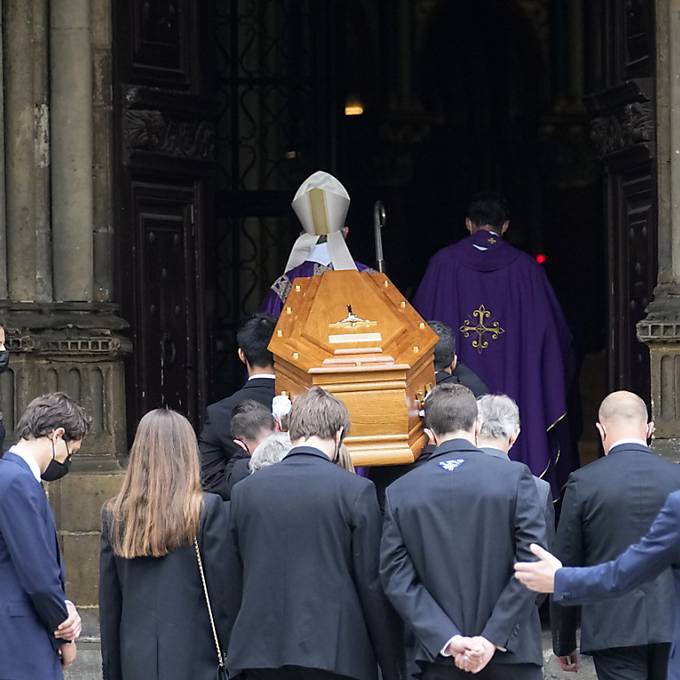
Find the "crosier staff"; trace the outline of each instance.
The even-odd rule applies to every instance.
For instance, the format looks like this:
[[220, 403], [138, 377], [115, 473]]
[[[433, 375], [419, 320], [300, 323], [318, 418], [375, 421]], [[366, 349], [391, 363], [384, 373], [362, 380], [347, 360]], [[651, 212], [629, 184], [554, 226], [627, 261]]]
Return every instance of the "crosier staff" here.
[[384, 204], [378, 199], [374, 204], [374, 229], [375, 245], [377, 270], [383, 274], [385, 271], [385, 264], [382, 240], [382, 229], [385, 225], [386, 221], [386, 214]]

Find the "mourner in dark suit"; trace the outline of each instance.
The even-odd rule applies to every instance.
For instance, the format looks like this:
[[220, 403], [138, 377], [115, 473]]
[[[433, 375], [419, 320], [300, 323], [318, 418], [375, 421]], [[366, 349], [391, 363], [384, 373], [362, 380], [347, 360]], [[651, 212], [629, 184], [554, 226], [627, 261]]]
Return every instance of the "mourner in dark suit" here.
[[[669, 589], [666, 595], [676, 620], [666, 675], [658, 665], [647, 677], [651, 680], [666, 677], [670, 680], [680, 680], [680, 656], [677, 651], [680, 640], [680, 581], [680, 490], [669, 495], [649, 530], [639, 542], [631, 546], [616, 559], [602, 564], [586, 567], [563, 567], [558, 559], [538, 546], [532, 546], [532, 551], [540, 560], [529, 563], [519, 563], [514, 566], [517, 578], [529, 588], [537, 592], [554, 593], [554, 602], [564, 606], [589, 605], [596, 603], [607, 604], [627, 593], [634, 593], [642, 586], [655, 580], [670, 569], [673, 590]], [[629, 673], [630, 667], [624, 657], [618, 667], [620, 678], [640, 677]], [[624, 631], [628, 625], [634, 625], [634, 621], [622, 620], [617, 627]]]
[[[596, 564], [615, 558], [644, 535], [670, 492], [680, 489], [680, 467], [658, 457], [645, 445], [653, 425], [647, 421], [647, 409], [641, 398], [629, 392], [613, 392], [601, 404], [597, 423], [606, 456], [571, 474], [566, 489], [554, 549], [555, 555], [567, 566], [580, 566]], [[581, 652], [592, 654], [599, 680], [626, 678], [664, 678], [673, 626], [673, 606], [668, 596], [672, 586], [671, 573], [667, 571], [634, 592], [606, 603], [583, 606], [581, 614]], [[553, 647], [564, 669], [577, 667], [576, 637], [578, 610], [573, 608], [552, 607]], [[627, 669], [624, 675], [620, 668], [623, 663]]]
[[65, 599], [63, 570], [54, 519], [40, 480], [53, 481], [62, 477], [68, 472], [71, 456], [77, 452], [89, 426], [83, 410], [65, 394], [54, 393], [33, 399], [14, 429], [20, 441], [0, 459], [0, 678], [11, 680], [59, 680], [63, 677], [62, 668], [70, 666], [75, 659], [75, 640], [80, 633], [81, 622], [73, 604]]
[[[510, 461], [509, 453], [520, 433], [520, 417], [518, 405], [508, 395], [486, 395], [478, 399], [477, 445], [480, 450], [487, 454], [506, 461]], [[546, 526], [546, 537], [548, 548], [552, 546], [555, 534], [555, 517], [551, 487], [546, 481], [534, 476], [539, 502], [544, 511]]]
[[239, 359], [244, 363], [248, 372], [248, 380], [242, 388], [228, 397], [208, 406], [204, 425], [199, 437], [199, 445], [201, 457], [201, 477], [204, 490], [220, 494], [226, 501], [229, 497], [226, 487], [225, 472], [228, 460], [240, 450], [233, 440], [231, 429], [231, 419], [234, 408], [244, 400], [254, 400], [260, 402], [270, 410], [274, 395], [275, 381], [272, 353], [267, 350], [276, 322], [274, 318], [265, 314], [256, 314], [244, 324], [237, 334], [238, 352]]
[[294, 447], [280, 463], [260, 470], [234, 487], [231, 503], [230, 531], [233, 547], [230, 564], [235, 576], [224, 584], [235, 616], [227, 657], [231, 676], [244, 672], [246, 678], [324, 678], [341, 677], [371, 680], [378, 678], [378, 664], [385, 680], [395, 680], [401, 676], [401, 625], [380, 587], [378, 568], [381, 517], [372, 483], [335, 465], [342, 439], [349, 429], [349, 416], [343, 403], [320, 388], [314, 388], [295, 399], [289, 421], [289, 431]]
[[250, 472], [249, 464], [251, 455], [260, 443], [273, 433], [275, 428], [275, 421], [270, 409], [255, 400], [247, 400], [240, 403], [233, 411], [231, 422], [231, 429], [234, 441], [237, 445], [239, 450], [228, 462], [225, 469], [225, 475], [224, 492], [221, 496], [226, 500], [230, 500], [232, 489], [235, 484], [249, 476]]
[[169, 409], [159, 409], [146, 414], [140, 421], [130, 455], [130, 461], [120, 493], [105, 506], [102, 518], [99, 609], [104, 680], [216, 680], [218, 659], [193, 540], [197, 538], [221, 651], [226, 640], [227, 615], [223, 586], [230, 579], [227, 571], [228, 517], [225, 505], [218, 495], [201, 493], [197, 442], [191, 425], [184, 417]]
[[416, 658], [423, 666], [424, 680], [444, 678], [468, 678], [466, 671], [478, 671], [478, 677], [504, 680], [541, 678], [542, 651], [540, 625], [534, 596], [523, 589], [513, 577], [512, 569], [516, 554], [530, 559], [529, 544], [545, 542], [545, 524], [532, 475], [526, 466], [504, 462], [479, 451], [474, 444], [477, 407], [473, 393], [461, 385], [439, 385], [425, 403], [425, 420], [439, 445], [428, 462], [394, 482], [387, 490], [381, 553], [381, 575], [385, 592], [417, 638]]
[[429, 325], [439, 337], [438, 342], [435, 348], [435, 359], [436, 384], [461, 384], [470, 389], [476, 398], [488, 394], [489, 390], [485, 383], [470, 369], [464, 365], [459, 363], [456, 351], [456, 342], [454, 334], [449, 326], [440, 321], [428, 321]]

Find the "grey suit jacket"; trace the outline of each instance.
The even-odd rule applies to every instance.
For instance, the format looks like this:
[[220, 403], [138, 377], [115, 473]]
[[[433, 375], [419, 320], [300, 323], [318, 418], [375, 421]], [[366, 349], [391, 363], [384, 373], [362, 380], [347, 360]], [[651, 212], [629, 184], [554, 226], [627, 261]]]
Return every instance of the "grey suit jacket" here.
[[530, 472], [523, 464], [502, 462], [482, 453], [464, 439], [454, 439], [439, 446], [428, 461], [397, 480], [387, 488], [381, 551], [381, 576], [385, 592], [417, 639], [415, 659], [422, 662], [435, 662], [451, 666], [451, 661], [438, 655], [444, 645], [454, 634], [481, 635], [508, 652], [497, 652], [491, 661], [492, 665], [525, 663], [542, 665], [541, 632], [534, 594], [522, 588], [513, 575], [513, 563], [519, 559], [533, 560], [529, 544], [546, 542], [544, 520]]
[[[545, 511], [546, 531], [546, 538], [549, 550], [552, 547], [555, 535], [555, 517], [551, 486], [548, 482], [534, 475], [533, 477], [541, 504]], [[505, 460], [509, 462], [513, 462], [504, 452], [498, 449], [489, 447], [485, 447], [478, 449], [489, 455]]]

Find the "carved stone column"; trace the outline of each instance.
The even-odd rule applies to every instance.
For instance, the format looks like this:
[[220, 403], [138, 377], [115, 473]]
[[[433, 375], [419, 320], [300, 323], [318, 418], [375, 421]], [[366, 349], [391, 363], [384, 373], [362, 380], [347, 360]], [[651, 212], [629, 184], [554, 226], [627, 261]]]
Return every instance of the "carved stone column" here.
[[50, 245], [49, 191], [49, 122], [47, 64], [47, 0], [4, 0], [3, 25], [4, 60], [5, 172], [7, 228], [7, 265], [9, 296], [16, 300], [37, 302], [52, 300], [52, 279]]
[[92, 64], [93, 58], [90, 30], [90, 0], [50, 0], [50, 57], [52, 128], [55, 132], [52, 138], [52, 174], [53, 254], [55, 281], [55, 299], [62, 301], [91, 301], [93, 297], [93, 116]]
[[657, 100], [658, 214], [658, 284], [654, 291], [654, 298], [647, 308], [647, 315], [637, 326], [638, 338], [649, 346], [651, 379], [652, 416], [656, 424], [656, 449], [676, 461], [680, 461], [680, 151], [680, 42], [680, 0], [656, 0], [657, 60], [656, 96]]

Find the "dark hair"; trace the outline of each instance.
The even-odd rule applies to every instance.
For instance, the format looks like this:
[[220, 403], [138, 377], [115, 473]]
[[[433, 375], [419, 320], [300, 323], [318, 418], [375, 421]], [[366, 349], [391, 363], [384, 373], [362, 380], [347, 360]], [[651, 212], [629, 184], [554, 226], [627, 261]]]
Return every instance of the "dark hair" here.
[[338, 431], [343, 428], [343, 437], [349, 433], [350, 425], [349, 413], [343, 402], [333, 395], [320, 387], [314, 387], [296, 398], [293, 402], [289, 418], [289, 433], [292, 441], [317, 436], [325, 440], [333, 439]]
[[258, 313], [252, 316], [239, 330], [237, 334], [237, 345], [243, 352], [247, 361], [251, 366], [268, 367], [273, 365], [273, 354], [267, 349], [277, 321], [272, 315]]
[[427, 398], [425, 402], [425, 421], [426, 427], [433, 431], [436, 435], [440, 435], [460, 431], [472, 432], [477, 416], [477, 403], [471, 390], [460, 384], [445, 383], [437, 386]]
[[231, 432], [234, 439], [255, 441], [262, 430], [273, 431], [275, 423], [271, 410], [259, 402], [254, 400], [246, 400], [238, 404], [233, 410], [231, 422]]
[[42, 395], [32, 400], [27, 407], [16, 425], [15, 433], [18, 439], [36, 439], [44, 437], [60, 427], [65, 428], [64, 440], [69, 441], [78, 441], [83, 439], [90, 429], [90, 421], [83, 408], [76, 402], [63, 392], [55, 392]]
[[431, 329], [437, 334], [439, 338], [434, 351], [434, 356], [435, 370], [439, 371], [450, 368], [456, 354], [456, 345], [455, 336], [451, 328], [447, 325], [440, 321], [433, 320], [427, 322]]
[[499, 194], [491, 192], [477, 193], [471, 200], [467, 209], [467, 216], [474, 225], [478, 227], [482, 227], [486, 225], [497, 228], [501, 228], [504, 222], [508, 221], [510, 217], [510, 213], [509, 206], [505, 198]]

